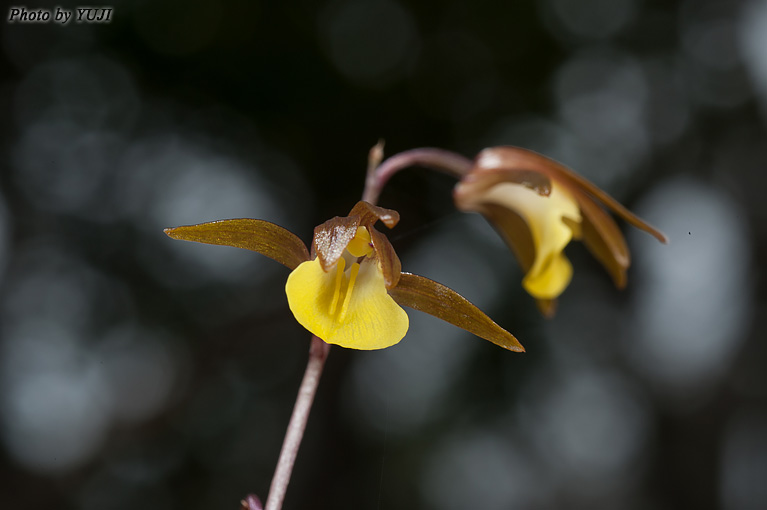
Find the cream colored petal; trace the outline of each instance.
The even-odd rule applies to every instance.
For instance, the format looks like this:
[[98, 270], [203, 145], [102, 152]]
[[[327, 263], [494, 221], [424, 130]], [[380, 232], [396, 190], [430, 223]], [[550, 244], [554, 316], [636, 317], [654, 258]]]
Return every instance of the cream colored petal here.
[[298, 322], [311, 332], [328, 343], [350, 348], [368, 350], [385, 348], [398, 343], [407, 331], [409, 323], [407, 313], [387, 294], [382, 270], [375, 260], [364, 260], [355, 279], [350, 269], [341, 274], [340, 295], [333, 307], [339, 276], [335, 269], [325, 273], [317, 259], [301, 264], [290, 274], [286, 286], [286, 292], [290, 308]]
[[530, 229], [535, 248], [535, 259], [523, 281], [526, 290], [533, 296], [539, 299], [554, 299], [562, 293], [569, 283], [572, 276], [572, 266], [562, 252], [573, 237], [573, 224], [581, 224], [581, 215], [577, 202], [566, 188], [552, 180], [551, 192], [548, 197], [540, 195], [534, 191], [521, 185], [509, 183], [500, 183], [488, 191], [483, 201], [506, 207], [515, 211], [524, 219]]

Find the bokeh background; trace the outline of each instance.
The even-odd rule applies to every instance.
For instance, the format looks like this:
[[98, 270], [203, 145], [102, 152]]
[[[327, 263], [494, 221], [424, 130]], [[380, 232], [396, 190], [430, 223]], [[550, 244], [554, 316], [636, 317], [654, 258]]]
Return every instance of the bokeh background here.
[[[380, 202], [401, 212], [403, 219], [390, 236], [407, 270], [444, 282], [473, 301], [523, 341], [527, 354], [512, 354], [415, 311], [405, 341], [380, 353], [332, 349], [284, 508], [289, 509], [758, 509], [767, 507], [767, 217], [767, 1], [553, 0], [475, 1], [336, 0], [332, 1], [114, 1], [111, 24], [25, 24], [2, 21], [0, 225], [0, 507], [16, 509], [234, 509], [249, 491], [265, 497], [307, 355], [309, 335], [291, 318], [283, 292], [287, 269], [251, 252], [171, 241], [162, 228], [225, 218], [254, 217], [278, 222], [309, 242], [314, 225], [348, 211], [361, 194], [368, 148], [384, 137], [388, 154], [430, 145], [472, 156], [487, 145], [510, 144], [538, 150], [576, 169], [669, 234], [671, 245], [626, 227], [634, 261], [626, 291], [614, 290], [605, 272], [577, 242], [567, 249], [577, 271], [553, 321], [540, 318], [511, 254], [481, 217], [456, 213], [451, 200], [452, 178], [416, 168], [393, 177]], [[27, 8], [75, 8], [76, 3], [39, 1]]]

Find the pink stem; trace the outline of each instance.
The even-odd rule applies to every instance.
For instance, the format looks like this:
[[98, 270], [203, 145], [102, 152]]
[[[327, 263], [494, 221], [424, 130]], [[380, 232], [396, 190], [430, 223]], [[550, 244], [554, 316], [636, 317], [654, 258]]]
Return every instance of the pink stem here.
[[309, 359], [284, 440], [266, 504], [265, 510], [280, 510], [282, 506], [297, 454], [303, 435], [325, 362], [329, 352], [330, 345], [313, 335], [309, 355]]
[[461, 179], [472, 168], [473, 162], [461, 155], [445, 150], [434, 148], [420, 148], [406, 151], [396, 154], [387, 159], [373, 170], [368, 172], [365, 188], [362, 199], [372, 204], [376, 204], [383, 187], [394, 174], [405, 168], [413, 166], [419, 166], [443, 172]]

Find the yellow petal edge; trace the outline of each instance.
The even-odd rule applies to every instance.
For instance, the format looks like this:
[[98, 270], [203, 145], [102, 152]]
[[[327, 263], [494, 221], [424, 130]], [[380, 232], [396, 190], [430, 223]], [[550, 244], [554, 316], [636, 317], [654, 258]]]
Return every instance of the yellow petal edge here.
[[348, 348], [367, 350], [382, 349], [398, 343], [406, 334], [409, 324], [407, 313], [389, 296], [386, 290], [383, 273], [377, 261], [373, 259], [365, 259], [361, 263], [353, 262], [347, 272], [345, 260], [341, 258], [336, 266], [326, 273], [317, 258], [299, 265], [289, 276], [286, 285], [286, 292], [289, 306], [297, 321], [308, 330], [326, 342]]

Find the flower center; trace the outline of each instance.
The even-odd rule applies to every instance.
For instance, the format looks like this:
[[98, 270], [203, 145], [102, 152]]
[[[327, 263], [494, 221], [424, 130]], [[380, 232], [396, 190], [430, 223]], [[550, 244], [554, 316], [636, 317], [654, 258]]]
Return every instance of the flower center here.
[[346, 259], [342, 256], [337, 262], [333, 296], [331, 303], [329, 312], [331, 316], [335, 316], [337, 322], [342, 323], [346, 316], [354, 287], [360, 268], [360, 258], [364, 258], [374, 252], [371, 242], [371, 236], [365, 227], [358, 227], [357, 231], [354, 237], [346, 247], [346, 251], [357, 260], [351, 263], [348, 273], [348, 281], [345, 287], [343, 285], [347, 279], [345, 270], [347, 263]]
[[355, 236], [349, 243], [346, 248], [349, 253], [355, 257], [363, 257], [369, 255], [373, 252], [373, 247], [371, 241], [371, 237], [368, 231], [365, 227], [358, 227]]

